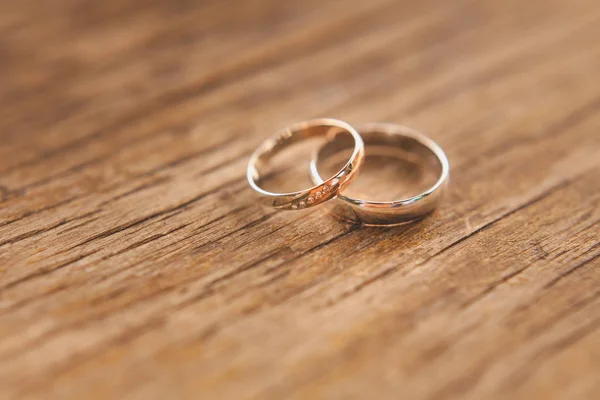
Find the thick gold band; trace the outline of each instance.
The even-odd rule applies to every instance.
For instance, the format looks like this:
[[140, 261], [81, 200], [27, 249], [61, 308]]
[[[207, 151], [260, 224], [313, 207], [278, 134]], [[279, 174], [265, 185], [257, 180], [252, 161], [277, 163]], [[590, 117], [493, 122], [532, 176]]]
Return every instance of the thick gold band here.
[[[447, 184], [449, 176], [449, 163], [445, 154], [439, 145], [418, 131], [399, 125], [383, 123], [374, 123], [362, 125], [358, 129], [365, 143], [367, 155], [378, 149], [384, 149], [388, 152], [394, 152], [402, 157], [418, 158], [426, 168], [432, 168], [436, 173], [438, 178], [434, 185], [418, 195], [409, 198], [386, 202], [378, 202], [349, 197], [340, 193], [336, 201], [330, 203], [332, 213], [343, 219], [368, 225], [389, 225], [405, 223], [419, 219], [430, 212], [436, 207]], [[319, 149], [311, 161], [310, 167], [311, 179], [318, 185], [322, 180], [317, 167], [319, 163], [348, 148], [347, 144], [338, 141], [327, 143]]]

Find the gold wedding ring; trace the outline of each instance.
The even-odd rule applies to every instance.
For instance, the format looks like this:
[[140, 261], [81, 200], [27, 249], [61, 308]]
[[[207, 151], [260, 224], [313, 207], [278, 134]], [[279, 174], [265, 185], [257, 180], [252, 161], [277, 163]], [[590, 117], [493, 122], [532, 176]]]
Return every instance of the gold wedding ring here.
[[[355, 129], [345, 122], [333, 119], [318, 119], [297, 124], [281, 131], [271, 138], [262, 143], [258, 149], [252, 155], [247, 168], [247, 178], [250, 185], [260, 196], [265, 204], [279, 210], [296, 210], [314, 207], [337, 197], [340, 191], [353, 181], [364, 158], [364, 147], [363, 140]], [[352, 152], [347, 162], [337, 173], [325, 180], [319, 178], [320, 182], [308, 189], [289, 193], [276, 193], [267, 191], [259, 186], [262, 178], [267, 174], [270, 160], [278, 153], [289, 146], [302, 140], [319, 137], [326, 138], [330, 142], [340, 141], [346, 145], [350, 144]]]
[[[393, 124], [381, 123], [372, 123], [357, 127], [365, 143], [367, 157], [376, 154], [392, 154], [413, 159], [436, 174], [437, 180], [433, 185], [418, 195], [392, 201], [381, 202], [349, 197], [340, 193], [335, 201], [331, 203], [331, 212], [338, 217], [356, 223], [361, 223], [367, 225], [388, 225], [401, 224], [419, 219], [431, 212], [437, 206], [447, 184], [449, 176], [449, 162], [442, 148], [422, 133], [406, 127]], [[321, 162], [347, 149], [347, 142], [341, 141], [330, 141], [321, 147], [311, 161], [310, 166], [311, 178], [315, 184], [320, 184], [322, 179], [318, 169]]]

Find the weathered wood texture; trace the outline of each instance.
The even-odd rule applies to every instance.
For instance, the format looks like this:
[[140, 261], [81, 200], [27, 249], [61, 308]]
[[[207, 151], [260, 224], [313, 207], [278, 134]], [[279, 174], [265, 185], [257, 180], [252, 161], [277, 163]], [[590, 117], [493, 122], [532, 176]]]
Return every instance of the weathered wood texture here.
[[[57, 0], [0, 1], [0, 398], [230, 398], [589, 399], [600, 398], [600, 6], [597, 0], [417, 1], [241, 0], [237, 1]], [[353, 123], [372, 121], [400, 122], [427, 132], [446, 149], [452, 164], [451, 187], [442, 208], [422, 223], [402, 228], [362, 228], [337, 222], [318, 209], [306, 214], [271, 213], [255, 203], [244, 176], [249, 153], [265, 138], [290, 123], [318, 116], [338, 117]]]

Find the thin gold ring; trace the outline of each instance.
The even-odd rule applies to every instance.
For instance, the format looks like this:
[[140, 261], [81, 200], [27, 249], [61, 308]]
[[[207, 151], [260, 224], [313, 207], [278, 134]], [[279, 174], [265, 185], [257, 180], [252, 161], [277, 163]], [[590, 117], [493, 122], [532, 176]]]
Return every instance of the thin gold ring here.
[[[331, 203], [331, 212], [339, 218], [353, 222], [368, 225], [390, 225], [401, 224], [417, 220], [428, 214], [436, 208], [448, 183], [450, 166], [447, 157], [440, 146], [423, 134], [413, 129], [398, 125], [386, 123], [373, 123], [359, 126], [358, 129], [365, 143], [367, 156], [376, 152], [383, 152], [388, 153], [392, 151], [399, 153], [406, 157], [418, 159], [428, 168], [433, 168], [437, 175], [437, 181], [425, 191], [413, 197], [386, 202], [380, 202], [348, 197], [341, 193], [335, 201]], [[344, 150], [344, 143], [336, 142], [328, 142], [317, 151], [310, 164], [310, 173], [313, 183], [318, 184], [323, 181], [317, 167], [321, 161], [334, 156]]]
[[[335, 198], [356, 176], [364, 158], [364, 143], [357, 131], [347, 123], [334, 119], [317, 119], [296, 124], [281, 131], [261, 144], [251, 157], [247, 169], [247, 178], [250, 185], [262, 198], [265, 204], [278, 210], [298, 210], [316, 206]], [[305, 190], [287, 193], [275, 193], [262, 189], [259, 185], [261, 178], [265, 176], [269, 163], [273, 156], [287, 147], [302, 140], [321, 136], [331, 142], [335, 142], [344, 137], [353, 138], [353, 151], [347, 163], [334, 175], [326, 180], [322, 180], [315, 186]], [[341, 133], [346, 135], [338, 137]]]

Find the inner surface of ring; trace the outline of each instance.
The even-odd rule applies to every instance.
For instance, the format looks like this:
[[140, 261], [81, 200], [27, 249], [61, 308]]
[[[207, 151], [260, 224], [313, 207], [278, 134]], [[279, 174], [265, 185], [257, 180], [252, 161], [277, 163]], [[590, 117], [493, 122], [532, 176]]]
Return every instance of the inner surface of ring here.
[[[434, 152], [422, 142], [413, 137], [393, 133], [374, 131], [361, 131], [365, 146], [365, 160], [358, 178], [348, 187], [343, 191], [343, 196], [370, 202], [389, 202], [403, 200], [422, 194], [434, 186], [442, 174], [442, 164]], [[321, 177], [330, 175], [331, 171], [340, 159], [344, 159], [352, 150], [352, 144], [344, 139], [326, 143], [319, 151], [317, 157], [317, 168]]]
[[262, 189], [278, 193], [285, 193], [299, 191], [314, 186], [307, 175], [306, 167], [313, 153], [321, 146], [340, 141], [344, 143], [343, 148], [348, 144], [347, 158], [336, 157], [329, 167], [332, 172], [324, 177], [326, 179], [334, 175], [341, 170], [348, 161], [356, 145], [352, 134], [341, 127], [335, 126], [320, 125], [307, 127], [297, 131], [285, 131], [272, 140], [265, 143], [255, 164], [253, 176], [256, 182]]

